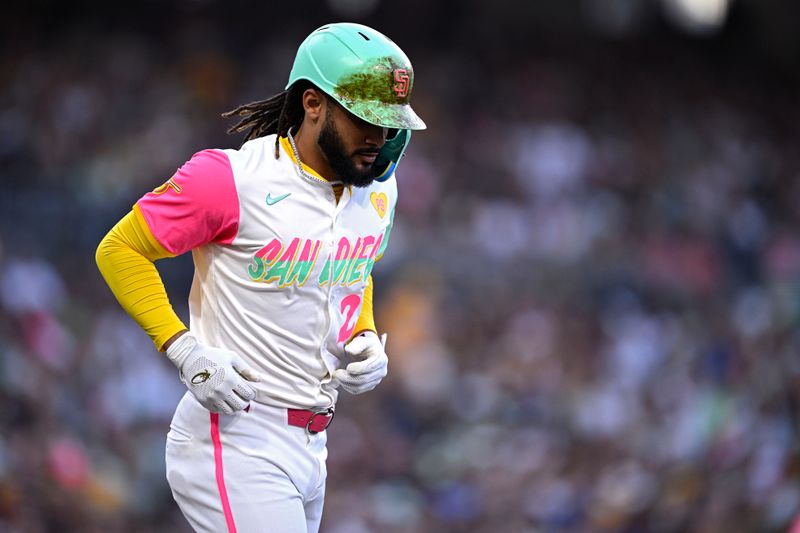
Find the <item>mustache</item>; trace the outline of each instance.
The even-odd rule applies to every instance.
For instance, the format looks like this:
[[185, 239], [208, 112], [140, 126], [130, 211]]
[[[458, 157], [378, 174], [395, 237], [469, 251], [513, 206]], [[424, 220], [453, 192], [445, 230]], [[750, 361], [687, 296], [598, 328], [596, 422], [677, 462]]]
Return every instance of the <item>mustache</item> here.
[[353, 155], [366, 155], [368, 156], [373, 155], [377, 155], [380, 153], [380, 149], [360, 149], [353, 152]]

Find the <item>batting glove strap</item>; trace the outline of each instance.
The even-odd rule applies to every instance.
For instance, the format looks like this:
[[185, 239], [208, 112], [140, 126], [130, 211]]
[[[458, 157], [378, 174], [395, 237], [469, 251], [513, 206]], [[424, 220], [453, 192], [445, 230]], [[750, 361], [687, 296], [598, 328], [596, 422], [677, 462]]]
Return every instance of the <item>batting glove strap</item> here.
[[191, 353], [198, 344], [196, 337], [191, 332], [186, 332], [175, 340], [166, 350], [166, 354], [169, 359], [180, 371], [186, 361]]
[[186, 333], [173, 342], [166, 351], [168, 357], [179, 370], [182, 381], [202, 405], [210, 411], [228, 414], [244, 409], [255, 396], [255, 389], [246, 381], [260, 381], [258, 374], [247, 367], [237, 354], [227, 350], [206, 346], [201, 343], [190, 333]]
[[388, 357], [384, 348], [385, 341], [380, 340], [375, 332], [367, 331], [354, 338], [345, 348], [346, 355], [358, 360], [348, 364], [345, 368], [334, 371], [334, 377], [345, 390], [352, 394], [359, 394], [374, 389], [388, 373]]

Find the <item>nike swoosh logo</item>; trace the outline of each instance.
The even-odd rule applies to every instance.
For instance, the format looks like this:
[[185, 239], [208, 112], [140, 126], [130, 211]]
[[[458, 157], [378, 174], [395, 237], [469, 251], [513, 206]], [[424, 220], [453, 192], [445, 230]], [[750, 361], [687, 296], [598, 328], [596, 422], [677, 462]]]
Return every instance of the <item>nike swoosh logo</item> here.
[[277, 197], [273, 197], [268, 192], [266, 199], [267, 206], [268, 205], [273, 205], [277, 203], [291, 195], [291, 193], [287, 193]]

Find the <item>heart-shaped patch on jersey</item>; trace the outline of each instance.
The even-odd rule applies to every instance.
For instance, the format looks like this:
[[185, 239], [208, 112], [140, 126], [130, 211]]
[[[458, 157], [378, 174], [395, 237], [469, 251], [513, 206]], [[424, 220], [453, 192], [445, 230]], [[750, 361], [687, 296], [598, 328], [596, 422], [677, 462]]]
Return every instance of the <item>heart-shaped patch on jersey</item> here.
[[370, 195], [370, 200], [372, 205], [375, 209], [379, 216], [382, 218], [386, 215], [388, 200], [386, 193], [381, 192], [381, 193], [372, 192]]

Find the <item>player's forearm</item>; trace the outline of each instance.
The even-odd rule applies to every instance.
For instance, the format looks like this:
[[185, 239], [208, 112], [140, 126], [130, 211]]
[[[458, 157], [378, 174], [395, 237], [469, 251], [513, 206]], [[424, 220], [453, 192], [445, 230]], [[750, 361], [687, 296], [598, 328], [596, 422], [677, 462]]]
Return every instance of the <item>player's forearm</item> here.
[[353, 337], [354, 337], [365, 331], [370, 331], [377, 332], [374, 318], [373, 303], [373, 282], [371, 274], [368, 278], [367, 283], [363, 296], [363, 301], [361, 311], [355, 327]]
[[175, 313], [170, 303], [162, 281], [153, 263], [155, 259], [172, 256], [156, 242], [140, 215], [133, 210], [121, 220], [103, 239], [97, 249], [96, 260], [99, 269], [110, 288], [122, 307], [144, 330], [151, 338], [159, 350], [165, 349], [168, 342], [172, 341], [187, 329]]

